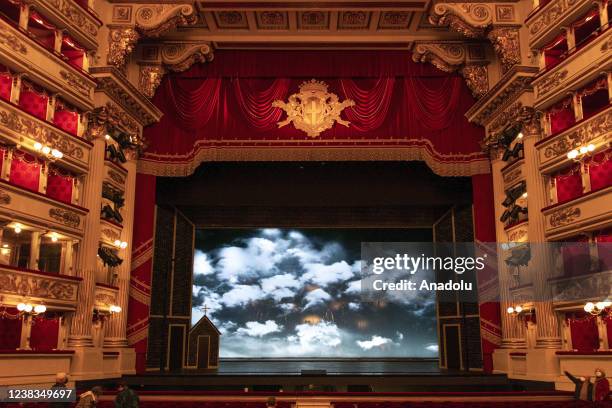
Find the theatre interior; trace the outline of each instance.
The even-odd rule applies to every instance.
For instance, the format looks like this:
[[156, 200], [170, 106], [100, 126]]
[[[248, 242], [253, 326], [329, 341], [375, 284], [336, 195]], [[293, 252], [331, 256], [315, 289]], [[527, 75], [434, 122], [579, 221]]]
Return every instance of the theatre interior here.
[[[10, 407], [114, 407], [120, 387], [134, 391], [142, 407], [221, 408], [596, 407], [612, 406], [608, 378], [612, 373], [612, 45], [611, 0], [194, 0], [0, 0], [0, 405]], [[482, 269], [471, 275], [472, 296], [463, 296], [451, 285], [469, 274], [448, 273], [451, 290], [409, 292], [392, 289], [373, 299], [364, 288], [369, 267], [363, 252], [397, 244], [455, 254], [468, 250], [487, 259]], [[60, 381], [76, 397], [60, 406], [45, 400], [9, 400], [8, 389], [48, 390]]]

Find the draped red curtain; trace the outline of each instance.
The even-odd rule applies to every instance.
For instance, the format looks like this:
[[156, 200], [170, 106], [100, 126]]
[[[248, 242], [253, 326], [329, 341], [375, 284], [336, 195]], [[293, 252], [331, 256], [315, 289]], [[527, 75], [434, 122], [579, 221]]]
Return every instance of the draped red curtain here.
[[48, 95], [41, 89], [23, 80], [19, 98], [19, 106], [25, 111], [43, 120], [46, 120], [48, 101]]
[[20, 347], [20, 343], [21, 330], [22, 324], [22, 320], [16, 308], [3, 308], [0, 317], [0, 350], [14, 350]]
[[567, 98], [551, 108], [548, 112], [551, 128], [551, 133], [554, 134], [558, 133], [572, 126], [575, 122], [575, 116], [574, 112], [571, 98]]
[[608, 150], [604, 152], [601, 152], [590, 158], [585, 163], [585, 167], [589, 175], [591, 191], [602, 189], [612, 185], [612, 150]]
[[57, 317], [48, 318], [44, 316], [42, 317], [37, 317], [33, 319], [30, 338], [30, 346], [33, 350], [42, 351], [49, 351], [57, 348], [59, 329], [59, 318]]
[[553, 175], [554, 183], [555, 181], [557, 202], [562, 203], [571, 200], [580, 196], [583, 194], [583, 190], [582, 177], [580, 168], [580, 164], [576, 163], [567, 169], [560, 171]]
[[33, 191], [39, 191], [40, 172], [42, 164], [37, 158], [27, 153], [15, 150], [13, 153], [10, 170], [9, 181], [14, 184]]
[[5, 66], [0, 65], [0, 99], [8, 101], [10, 100], [13, 80], [12, 76]]
[[74, 175], [55, 166], [50, 166], [48, 172], [46, 194], [48, 197], [67, 203], [72, 203], [72, 193], [74, 181]]
[[568, 313], [565, 318], [569, 319], [572, 344], [572, 348], [581, 352], [591, 352], [599, 348], [599, 338], [596, 320], [595, 316], [590, 316], [583, 312], [576, 312], [572, 313]]
[[[161, 122], [145, 130], [149, 145], [142, 159], [142, 170], [146, 173], [160, 175], [189, 175], [201, 161], [224, 160], [287, 160], [319, 157], [323, 160], [337, 159], [350, 148], [352, 154], [371, 155], [363, 159], [376, 160], [375, 154], [381, 157], [397, 156], [397, 160], [425, 160], [438, 174], [467, 176], [488, 172], [488, 162], [479, 144], [483, 134], [482, 129], [467, 122], [464, 114], [474, 101], [461, 77], [440, 72], [424, 64], [413, 63], [406, 52], [361, 52], [342, 53], [310, 52], [254, 53], [243, 51], [220, 51], [213, 63], [195, 66], [187, 72], [166, 76], [153, 101], [164, 112]], [[300, 84], [313, 78], [326, 83], [329, 92], [338, 95], [340, 100], [351, 98], [356, 104], [344, 110], [341, 117], [351, 122], [349, 128], [338, 124], [312, 139], [291, 124], [278, 129], [277, 122], [287, 117], [284, 110], [271, 106], [275, 100], [286, 101], [291, 94], [299, 92]], [[376, 148], [386, 153], [373, 153]]]
[[79, 112], [74, 108], [69, 107], [68, 105], [57, 99], [55, 107], [53, 122], [56, 126], [69, 133], [77, 136], [78, 128], [79, 116]]

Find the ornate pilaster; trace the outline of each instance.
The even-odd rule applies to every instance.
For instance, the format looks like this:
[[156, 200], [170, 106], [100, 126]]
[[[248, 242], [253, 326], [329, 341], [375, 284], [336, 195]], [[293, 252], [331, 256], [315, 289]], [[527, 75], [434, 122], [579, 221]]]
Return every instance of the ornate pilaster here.
[[445, 72], [451, 72], [458, 71], [464, 78], [473, 95], [477, 98], [482, 97], [489, 89], [487, 65], [484, 48], [481, 44], [468, 44], [457, 42], [417, 42], [413, 49], [413, 60], [417, 62], [428, 62]]
[[94, 137], [91, 151], [89, 172], [82, 191], [82, 205], [90, 210], [85, 220], [85, 233], [83, 239], [80, 243], [76, 263], [76, 275], [82, 278], [79, 288], [77, 308], [70, 320], [70, 331], [68, 341], [68, 347], [93, 347], [92, 330], [92, 324], [95, 288], [95, 277], [100, 231], [100, 213], [102, 197], [102, 184], [99, 180], [99, 175], [104, 173], [104, 164], [105, 142], [103, 137]]
[[153, 96], [164, 74], [169, 71], [174, 72], [181, 72], [186, 70], [191, 67], [194, 63], [212, 61], [214, 57], [213, 48], [209, 42], [192, 42], [149, 44], [143, 45], [140, 54], [139, 90], [149, 97]]
[[122, 166], [128, 170], [125, 186], [125, 191], [124, 222], [121, 236], [121, 240], [128, 243], [128, 247], [124, 250], [126, 254], [122, 263], [116, 270], [117, 274], [116, 285], [119, 289], [117, 297], [117, 305], [122, 308], [122, 312], [113, 315], [107, 323], [104, 344], [105, 347], [128, 347], [126, 335], [128, 310], [128, 304], [130, 281], [132, 240], [134, 219], [134, 211], [135, 193], [137, 158], [136, 152], [127, 152], [132, 157]]

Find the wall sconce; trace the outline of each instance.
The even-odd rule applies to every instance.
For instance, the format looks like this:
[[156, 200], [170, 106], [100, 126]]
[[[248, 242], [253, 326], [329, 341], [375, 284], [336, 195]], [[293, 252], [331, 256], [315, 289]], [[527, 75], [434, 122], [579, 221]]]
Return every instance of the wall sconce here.
[[109, 308], [110, 313], [113, 314], [119, 313], [123, 310], [122, 309], [120, 306], [116, 305], [110, 305]]
[[507, 308], [507, 313], [515, 316], [519, 316], [522, 313], [526, 311], [526, 309], [520, 305], [517, 305], [513, 307], [511, 306]]
[[612, 305], [612, 301], [606, 300], [604, 301], [597, 302], [595, 303], [591, 302], [587, 302], [584, 306], [583, 308], [585, 312], [589, 313], [592, 315], [596, 316], [602, 314], [606, 311], [606, 309], [611, 307]]
[[21, 233], [22, 229], [22, 225], [18, 223], [15, 223], [13, 227], [15, 233], [17, 234]]
[[54, 160], [58, 160], [62, 158], [64, 154], [60, 151], [54, 148], [44, 145], [40, 142], [36, 142], [34, 145], [34, 149], [42, 154], [48, 159], [53, 161]]
[[576, 149], [570, 150], [567, 154], [567, 158], [571, 160], [578, 161], [582, 160], [583, 158], [591, 153], [595, 150], [595, 145], [593, 144], [587, 144], [589, 145], [584, 145], [579, 147]]
[[119, 240], [115, 240], [114, 243], [115, 246], [119, 248], [124, 249], [128, 246], [128, 243], [124, 241]]
[[20, 302], [16, 307], [20, 314], [25, 315], [30, 315], [34, 316], [45, 313], [47, 308], [46, 307], [46, 306], [42, 304], [38, 304], [34, 305], [30, 303]]

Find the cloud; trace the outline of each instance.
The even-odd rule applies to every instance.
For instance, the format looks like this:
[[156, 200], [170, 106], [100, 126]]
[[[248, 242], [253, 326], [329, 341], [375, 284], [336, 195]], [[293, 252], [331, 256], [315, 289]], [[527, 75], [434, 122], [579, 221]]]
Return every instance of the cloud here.
[[225, 321], [225, 322], [218, 324], [216, 324], [218, 329], [222, 335], [226, 335], [230, 333], [231, 331], [237, 327], [236, 323], [232, 321]]
[[228, 307], [243, 306], [257, 300], [263, 299], [265, 296], [265, 294], [258, 285], [236, 285], [230, 290], [222, 295], [220, 302], [224, 305]]
[[238, 328], [237, 333], [242, 334], [253, 337], [262, 337], [268, 334], [281, 331], [282, 327], [272, 320], [267, 320], [264, 324], [254, 321], [246, 322], [245, 327]]
[[214, 273], [215, 271], [207, 254], [199, 250], [196, 250], [194, 256], [194, 263], [193, 268], [194, 270], [194, 274], [209, 275]]
[[351, 279], [354, 275], [354, 272], [351, 266], [345, 261], [339, 261], [341, 262], [336, 262], [330, 265], [326, 265], [321, 263], [310, 263], [304, 265], [306, 272], [301, 278], [302, 281], [307, 282], [311, 282], [321, 286], [326, 286], [330, 284]]
[[351, 310], [355, 311], [360, 309], [361, 307], [362, 306], [358, 303], [354, 302], [349, 302], [348, 304], [348, 308]]
[[286, 274], [277, 275], [267, 278], [261, 279], [261, 288], [267, 292], [271, 292], [277, 289], [284, 288], [299, 288], [301, 285], [299, 281], [290, 273], [284, 273]]
[[378, 347], [382, 346], [386, 344], [392, 343], [392, 340], [388, 338], [382, 337], [377, 335], [373, 335], [375, 336], [372, 336], [371, 340], [362, 341], [358, 341], [356, 342], [358, 346], [364, 350], [369, 350], [375, 347]]
[[361, 293], [361, 280], [354, 280], [356, 281], [352, 281], [348, 282], [347, 289], [343, 292], [346, 294], [356, 294]]
[[398, 339], [398, 341], [399, 341], [403, 340], [404, 336], [405, 335], [401, 332], [398, 331], [397, 330], [396, 335]]
[[296, 335], [288, 338], [291, 341], [299, 343], [302, 351], [314, 349], [315, 351], [319, 346], [331, 347], [335, 347], [341, 344], [341, 336], [340, 331], [334, 322], [321, 321], [316, 324], [310, 324], [306, 323], [295, 326]]
[[438, 351], [439, 353], [439, 348], [438, 344], [430, 344], [425, 347], [425, 349], [428, 351], [437, 353]]
[[304, 300], [307, 302], [303, 310], [305, 310], [311, 307], [329, 300], [332, 298], [324, 289], [318, 288], [309, 292], [304, 296]]

